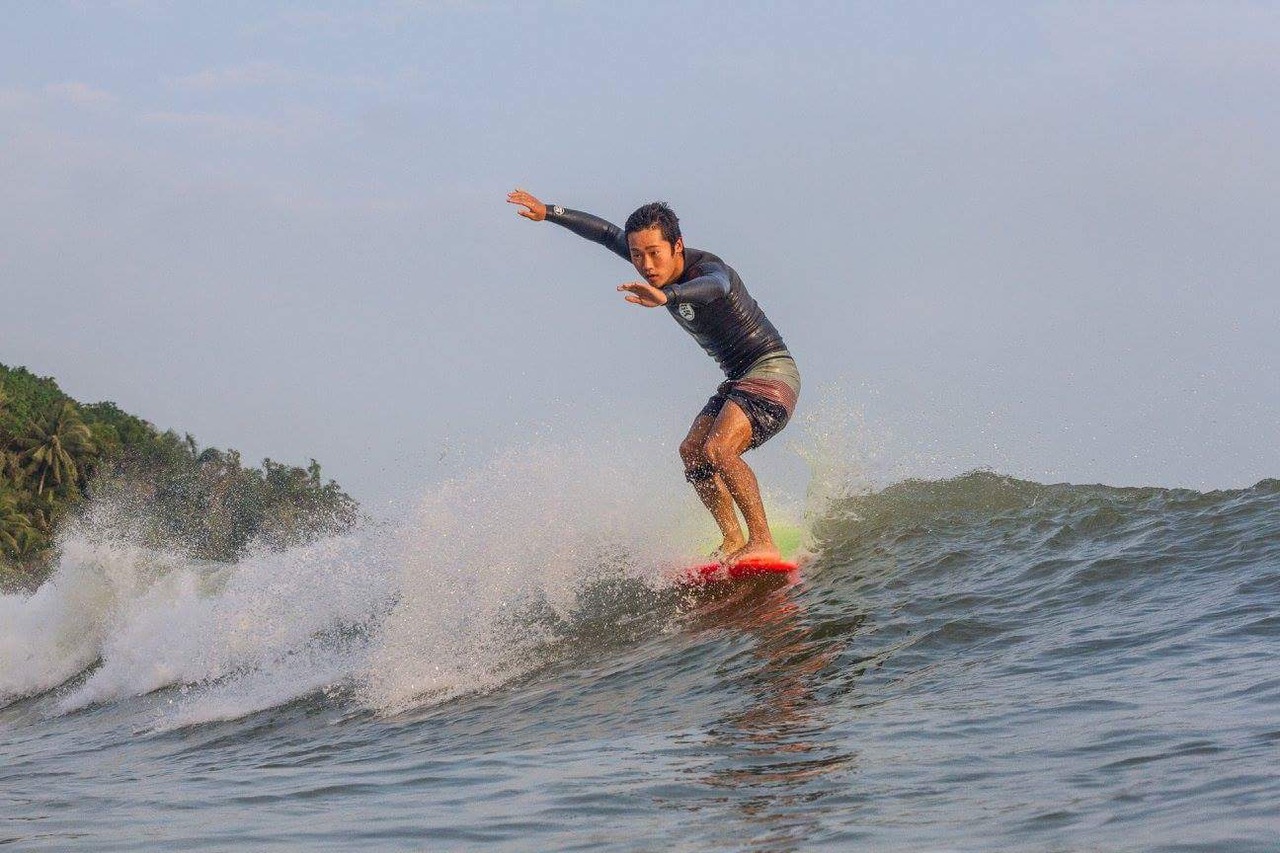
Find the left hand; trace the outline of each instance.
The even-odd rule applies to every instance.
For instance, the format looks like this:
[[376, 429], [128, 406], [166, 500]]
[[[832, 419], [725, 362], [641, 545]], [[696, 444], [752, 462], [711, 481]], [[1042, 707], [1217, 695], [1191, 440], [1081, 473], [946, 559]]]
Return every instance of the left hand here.
[[522, 189], [518, 188], [507, 194], [507, 202], [519, 205], [527, 209], [518, 212], [521, 216], [534, 221], [543, 221], [546, 217], [547, 208], [545, 204], [531, 194]]
[[646, 307], [658, 307], [666, 304], [668, 300], [666, 295], [661, 289], [641, 280], [618, 285], [617, 290], [626, 293], [625, 299], [628, 302]]

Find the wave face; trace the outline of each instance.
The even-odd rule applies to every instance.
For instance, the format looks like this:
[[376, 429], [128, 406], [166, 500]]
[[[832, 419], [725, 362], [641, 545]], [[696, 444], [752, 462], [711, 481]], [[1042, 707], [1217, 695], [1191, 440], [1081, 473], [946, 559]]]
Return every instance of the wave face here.
[[948, 481], [911, 481], [810, 507], [804, 522], [809, 557], [798, 584], [771, 579], [688, 591], [669, 580], [709, 533], [684, 488], [644, 466], [605, 468], [574, 453], [513, 454], [436, 489], [402, 519], [302, 548], [217, 567], [143, 549], [88, 525], [68, 534], [56, 575], [33, 595], [0, 597], [0, 791], [0, 842], [86, 849], [125, 848], [144, 837], [162, 846], [353, 848], [686, 849], [1272, 849], [1280, 819], [1280, 681], [1274, 663], [1280, 650], [1280, 480], [1221, 492], [1036, 484], [980, 471]]

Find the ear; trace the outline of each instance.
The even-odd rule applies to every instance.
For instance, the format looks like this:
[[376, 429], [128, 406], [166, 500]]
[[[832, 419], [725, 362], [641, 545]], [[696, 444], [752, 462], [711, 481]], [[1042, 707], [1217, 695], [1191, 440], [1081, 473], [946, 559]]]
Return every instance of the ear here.
[[683, 238], [681, 235], [676, 241], [673, 245], [673, 253], [678, 254], [683, 254], [684, 250]]

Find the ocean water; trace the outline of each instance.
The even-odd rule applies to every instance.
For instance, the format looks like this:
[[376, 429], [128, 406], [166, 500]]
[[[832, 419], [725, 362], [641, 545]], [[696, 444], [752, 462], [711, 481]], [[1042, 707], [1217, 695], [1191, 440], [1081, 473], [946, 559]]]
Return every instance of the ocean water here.
[[636, 520], [646, 477], [621, 469], [586, 478], [564, 459], [512, 457], [440, 486], [394, 523], [369, 524], [352, 536], [217, 567], [136, 547], [120, 524], [90, 520], [66, 535], [58, 572], [34, 594], [0, 596], [0, 844], [23, 850], [405, 849], [616, 850], [1280, 850], [1280, 480], [1219, 492], [1038, 484], [980, 471], [945, 481], [910, 481], [812, 503], [794, 519], [805, 527], [807, 560], [797, 583], [774, 579], [688, 590], [670, 580], [704, 532], [685, 503], [651, 535]]

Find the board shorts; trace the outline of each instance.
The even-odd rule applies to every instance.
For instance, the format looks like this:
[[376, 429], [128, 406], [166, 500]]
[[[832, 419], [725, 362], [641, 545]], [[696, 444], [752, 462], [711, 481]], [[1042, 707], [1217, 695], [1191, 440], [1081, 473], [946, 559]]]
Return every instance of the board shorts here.
[[731, 400], [743, 410], [752, 426], [752, 437], [747, 449], [754, 449], [770, 439], [784, 428], [794, 412], [801, 385], [801, 380], [797, 365], [788, 352], [784, 351], [764, 356], [752, 364], [740, 379], [723, 381], [701, 411], [699, 415], [717, 416], [726, 402]]

